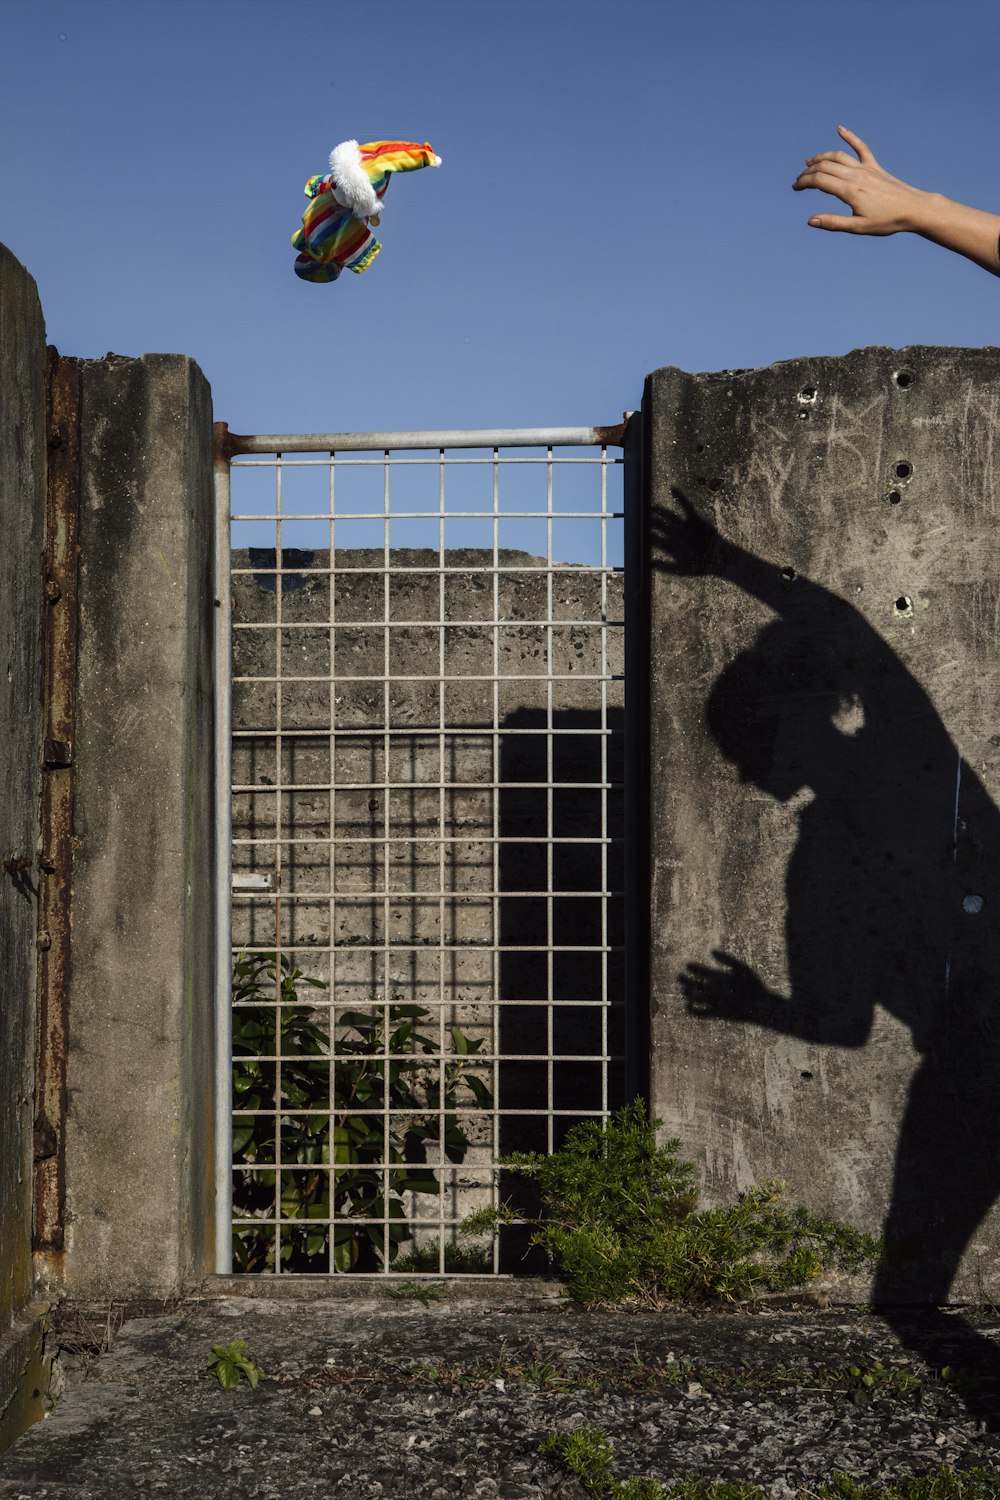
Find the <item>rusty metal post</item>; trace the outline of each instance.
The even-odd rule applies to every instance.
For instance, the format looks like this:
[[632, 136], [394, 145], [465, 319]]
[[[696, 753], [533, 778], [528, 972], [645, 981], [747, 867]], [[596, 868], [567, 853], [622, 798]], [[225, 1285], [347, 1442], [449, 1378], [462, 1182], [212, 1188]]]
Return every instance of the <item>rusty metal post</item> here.
[[50, 348], [47, 391], [48, 459], [43, 587], [46, 606], [43, 640], [43, 727], [38, 898], [38, 1029], [34, 1138], [34, 1207], [33, 1248], [50, 1276], [57, 1275], [64, 1245], [66, 1085], [72, 894], [74, 743], [77, 681], [81, 374], [78, 361], [63, 359]]

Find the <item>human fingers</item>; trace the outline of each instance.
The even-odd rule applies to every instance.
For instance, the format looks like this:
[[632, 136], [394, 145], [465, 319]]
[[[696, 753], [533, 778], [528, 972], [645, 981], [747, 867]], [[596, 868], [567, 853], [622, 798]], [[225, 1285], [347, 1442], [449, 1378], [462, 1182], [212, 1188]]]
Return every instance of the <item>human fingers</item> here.
[[671, 499], [678, 503], [688, 519], [698, 519], [696, 510], [693, 504], [684, 493], [675, 487], [671, 487], [670, 494]]
[[837, 231], [862, 234], [867, 232], [867, 221], [857, 216], [845, 216], [829, 214], [818, 214], [810, 217], [807, 221], [808, 226], [830, 231]]
[[688, 1013], [692, 1015], [712, 1016], [718, 1013], [718, 1004], [715, 992], [716, 986], [685, 972], [680, 977], [680, 987], [686, 1002]]
[[720, 971], [718, 967], [703, 963], [690, 961], [680, 975], [682, 983], [688, 984], [693, 983], [704, 984], [716, 981], [720, 978]]
[[814, 185], [819, 177], [824, 176], [844, 182], [856, 182], [862, 180], [859, 163], [845, 164], [833, 161], [824, 161], [806, 167], [799, 175], [796, 181], [804, 186]]
[[842, 151], [820, 152], [806, 158], [806, 165], [810, 166], [820, 162], [827, 161], [836, 162], [854, 169], [858, 167], [859, 163], [855, 158]]
[[723, 969], [728, 970], [733, 974], [748, 975], [753, 972], [746, 963], [724, 950], [716, 949], [712, 953], [713, 958]]
[[687, 1000], [687, 1011], [690, 1016], [697, 1018], [714, 1018], [717, 1013], [710, 1000], [694, 995], [688, 995]]
[[855, 151], [863, 163], [877, 165], [876, 158], [871, 150], [861, 138], [844, 126], [837, 126], [838, 133]]
[[792, 186], [794, 191], [819, 190], [838, 198], [850, 207], [854, 207], [853, 198], [857, 188], [856, 182], [848, 177], [843, 177], [823, 171], [810, 174], [803, 174]]

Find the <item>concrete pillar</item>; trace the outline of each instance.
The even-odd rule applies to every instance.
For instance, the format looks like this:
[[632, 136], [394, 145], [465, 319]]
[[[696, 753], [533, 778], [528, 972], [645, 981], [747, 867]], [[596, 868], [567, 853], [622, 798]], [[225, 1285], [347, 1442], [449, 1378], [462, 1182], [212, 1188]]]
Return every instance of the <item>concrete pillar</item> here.
[[[649, 377], [645, 394], [651, 535], [650, 728], [652, 1103], [698, 1167], [710, 1202], [771, 1176], [787, 1180], [792, 1198], [876, 1233], [884, 1223], [900, 1257], [883, 1268], [875, 1291], [884, 1299], [995, 1301], [1000, 1293], [1000, 1140], [996, 1123], [1000, 1068], [1000, 561], [996, 533], [1000, 494], [1000, 351], [868, 348], [841, 358], [801, 359], [767, 369], [691, 376], [666, 368]], [[686, 497], [701, 521], [686, 520], [672, 489]]]
[[65, 1289], [81, 1297], [167, 1296], [212, 1267], [213, 890], [212, 531], [212, 418], [209, 386], [190, 358], [149, 354], [137, 360], [112, 357], [82, 367], [80, 636], [77, 716], [73, 946], [68, 1088]]
[[39, 1324], [28, 1312], [32, 1291], [31, 1207], [34, 1064], [37, 851], [40, 762], [42, 563], [45, 486], [45, 330], [35, 284], [23, 266], [0, 244], [0, 538], [0, 746], [0, 968], [0, 1448], [21, 1429], [30, 1415], [33, 1372], [40, 1355]]

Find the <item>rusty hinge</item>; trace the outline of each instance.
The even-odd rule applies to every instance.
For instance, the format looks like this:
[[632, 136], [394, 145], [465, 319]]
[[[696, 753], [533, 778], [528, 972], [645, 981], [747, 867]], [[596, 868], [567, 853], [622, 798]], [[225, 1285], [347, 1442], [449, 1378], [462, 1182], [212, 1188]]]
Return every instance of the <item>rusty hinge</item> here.
[[214, 460], [216, 464], [228, 465], [235, 455], [245, 451], [245, 445], [253, 440], [244, 435], [231, 433], [226, 422], [214, 422]]
[[64, 1244], [65, 1132], [72, 878], [73, 770], [77, 675], [80, 458], [80, 368], [78, 362], [61, 358], [50, 348], [48, 368], [48, 464], [44, 554], [43, 697], [42, 782], [38, 892], [38, 1043], [36, 1056], [34, 1202], [33, 1244], [37, 1253], [61, 1253]]

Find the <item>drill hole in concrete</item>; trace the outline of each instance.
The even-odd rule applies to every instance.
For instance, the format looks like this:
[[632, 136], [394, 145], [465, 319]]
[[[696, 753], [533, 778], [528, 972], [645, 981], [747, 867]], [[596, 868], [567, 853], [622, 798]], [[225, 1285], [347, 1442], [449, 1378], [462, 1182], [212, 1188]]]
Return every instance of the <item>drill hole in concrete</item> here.
[[808, 1070], [803, 1070], [800, 1074], [801, 1079], [809, 1081], [812, 1080], [814, 1076], [812, 1072]]
[[784, 581], [789, 582], [795, 581], [797, 574], [795, 569], [789, 565], [781, 569], [781, 576]]
[[816, 388], [807, 384], [798, 393], [796, 399], [800, 405], [815, 405], [818, 395]]
[[896, 598], [894, 605], [894, 614], [898, 617], [907, 617], [912, 616], [912, 601], [910, 597], [902, 594]]
[[899, 370], [894, 373], [892, 378], [895, 385], [900, 389], [905, 390], [909, 388], [913, 381], [912, 373], [907, 370]]
[[800, 410], [797, 414], [798, 419], [803, 420], [808, 420], [810, 416], [809, 411], [805, 410]]
[[906, 481], [911, 478], [913, 471], [912, 465], [906, 461], [899, 461], [894, 468], [894, 472], [897, 478], [902, 481]]
[[887, 498], [889, 503], [894, 506], [900, 504], [902, 500], [902, 495], [900, 491], [896, 489], [889, 491]]
[[722, 479], [717, 477], [710, 479], [708, 486], [709, 490], [713, 492], [719, 491], [722, 487]]

